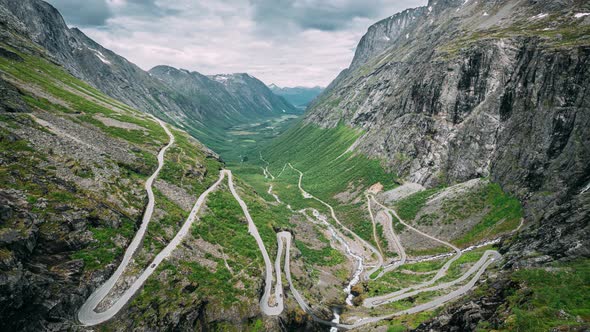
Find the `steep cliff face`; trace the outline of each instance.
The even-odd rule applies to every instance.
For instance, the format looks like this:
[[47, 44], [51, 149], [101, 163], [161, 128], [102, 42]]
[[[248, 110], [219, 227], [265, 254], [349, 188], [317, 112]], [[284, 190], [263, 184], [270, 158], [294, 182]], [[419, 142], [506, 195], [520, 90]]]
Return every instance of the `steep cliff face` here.
[[538, 43], [529, 42], [523, 45], [518, 51], [516, 68], [506, 83], [499, 110], [500, 126], [497, 137], [497, 148], [492, 157], [491, 171], [492, 177], [527, 201], [527, 209], [530, 220], [540, 221], [540, 228], [533, 233], [526, 235], [510, 249], [518, 257], [527, 255], [537, 250], [556, 258], [584, 256], [590, 256], [590, 251], [586, 245], [590, 235], [590, 192], [590, 99], [590, 47], [582, 46], [571, 49], [546, 50]]
[[433, 186], [490, 176], [527, 203], [528, 219], [556, 224], [555, 217], [564, 225], [581, 228], [576, 233], [565, 232], [560, 243], [554, 245], [552, 250], [579, 255], [589, 255], [573, 238], [587, 239], [589, 206], [586, 188], [590, 180], [589, 120], [590, 98], [589, 44], [590, 18], [578, 14], [588, 12], [590, 4], [582, 1], [499, 1], [481, 3], [464, 1], [431, 1], [428, 6], [393, 16], [371, 27], [359, 45], [354, 62], [316, 102], [306, 116], [306, 122], [332, 128], [342, 121], [352, 127], [364, 129], [365, 133], [355, 144], [356, 151], [384, 160], [393, 171], [409, 181]]
[[370, 27], [365, 35], [361, 39], [358, 45], [352, 62], [350, 68], [355, 69], [361, 66], [382, 52], [397, 41], [404, 32], [403, 39], [408, 34], [412, 27], [416, 25], [429, 10], [425, 7], [417, 7], [419, 8], [409, 9], [378, 22]]

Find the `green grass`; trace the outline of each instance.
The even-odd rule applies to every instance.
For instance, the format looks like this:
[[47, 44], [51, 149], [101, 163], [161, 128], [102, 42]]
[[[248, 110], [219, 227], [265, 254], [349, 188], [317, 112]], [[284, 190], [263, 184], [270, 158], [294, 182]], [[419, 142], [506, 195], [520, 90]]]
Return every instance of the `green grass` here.
[[[148, 257], [144, 257], [148, 260], [139, 263], [141, 264], [147, 264], [147, 262], [152, 260], [153, 256], [160, 251], [171, 241], [173, 237], [178, 231], [188, 216], [189, 212], [185, 211], [169, 199], [162, 193], [158, 190], [154, 188], [154, 193], [156, 201], [156, 209], [162, 210], [164, 214], [160, 219], [153, 217], [153, 219], [149, 225], [143, 241], [143, 247], [147, 252], [154, 253]], [[169, 232], [164, 231], [169, 229]], [[171, 233], [171, 236], [166, 235]]]
[[[554, 270], [547, 270], [543, 268], [523, 269], [515, 272], [512, 277], [513, 281], [518, 282], [519, 288], [508, 299], [508, 306], [511, 313], [507, 318], [505, 324], [501, 330], [522, 332], [527, 331], [547, 331], [560, 326], [573, 326], [588, 325], [590, 321], [590, 260], [586, 259], [568, 263], [554, 264]], [[578, 316], [584, 323], [575, 322]], [[559, 314], [562, 309], [567, 315]]]
[[460, 277], [466, 270], [465, 265], [470, 266], [481, 258], [486, 250], [490, 248], [484, 247], [464, 253], [463, 253], [461, 257], [452, 263], [446, 275], [437, 282], [444, 282], [451, 281]]
[[441, 190], [443, 188], [435, 188], [418, 192], [411, 195], [400, 200], [395, 203], [395, 209], [398, 214], [404, 221], [409, 222], [415, 219], [416, 215], [425, 205], [429, 198]]
[[403, 266], [403, 269], [416, 272], [424, 272], [435, 271], [439, 269], [446, 263], [447, 259], [440, 259], [442, 260], [437, 260], [421, 262], [417, 263], [409, 263]]
[[[342, 125], [331, 129], [324, 129], [311, 125], [303, 126], [300, 122], [276, 139], [267, 147], [261, 151], [264, 158], [270, 162], [270, 170], [275, 176], [279, 174], [285, 164], [290, 162], [295, 167], [304, 172], [303, 187], [308, 192], [332, 205], [336, 212], [337, 217], [345, 224], [367, 241], [374, 242], [372, 234], [372, 227], [364, 203], [342, 203], [335, 199], [333, 195], [355, 188], [365, 189], [378, 182], [384, 185], [386, 190], [396, 186], [396, 176], [385, 172], [379, 160], [374, 160], [348, 152], [344, 153], [358, 138], [362, 133]], [[322, 212], [327, 214], [327, 208], [320, 203], [312, 199], [304, 199], [297, 186], [299, 174], [287, 167], [282, 176], [272, 181], [273, 189], [286, 204], [290, 204], [295, 210], [306, 208], [315, 208]], [[262, 174], [261, 166], [267, 166], [258, 159], [250, 161], [255, 166], [238, 166], [237, 173], [246, 176], [248, 181], [255, 180], [258, 192], [265, 191], [268, 185], [264, 186], [264, 179], [254, 174]]]
[[296, 240], [295, 243], [296, 247], [300, 250], [305, 261], [310, 264], [322, 266], [334, 266], [343, 263], [345, 259], [344, 255], [339, 251], [328, 246], [322, 248], [318, 250], [310, 248], [300, 241]]
[[229, 192], [219, 190], [210, 194], [207, 200], [207, 207], [209, 212], [201, 217], [199, 222], [194, 225], [191, 231], [195, 238], [200, 238], [211, 243], [216, 243], [221, 245], [229, 256], [239, 258], [234, 263], [237, 270], [241, 269], [250, 264], [250, 262], [255, 261], [260, 265], [262, 264], [262, 258], [257, 245], [254, 239], [248, 232], [248, 226], [242, 211], [238, 203]]
[[0, 151], [8, 153], [13, 152], [31, 152], [34, 150], [30, 146], [27, 141], [22, 139], [14, 140], [10, 140], [8, 137], [8, 132], [0, 127]]
[[523, 210], [520, 201], [516, 198], [504, 193], [499, 185], [494, 183], [490, 183], [485, 188], [482, 195], [478, 199], [483, 199], [488, 210], [480, 222], [475, 225], [467, 234], [453, 242], [457, 245], [464, 246], [475, 243], [484, 239], [489, 238], [495, 235], [515, 229], [518, 225], [523, 217]]
[[374, 281], [368, 281], [368, 296], [372, 297], [387, 294], [401, 289], [407, 287], [426, 281], [432, 278], [432, 275], [420, 275], [406, 274], [399, 271], [393, 271], [385, 273], [381, 278]]
[[85, 271], [95, 271], [115, 261], [118, 256], [119, 258], [125, 249], [115, 245], [115, 239], [118, 234], [129, 240], [133, 235], [135, 231], [135, 223], [131, 220], [127, 219], [123, 219], [122, 223], [120, 228], [98, 227], [90, 227], [89, 229], [93, 235], [95, 242], [88, 247], [79, 251], [75, 252], [70, 256], [74, 259], [82, 259], [85, 263], [84, 267]]
[[415, 193], [396, 202], [394, 207], [399, 216], [407, 222], [415, 222], [419, 225], [426, 225], [431, 226], [437, 223], [448, 225], [459, 223], [469, 218], [482, 218], [465, 235], [452, 241], [455, 245], [464, 247], [492, 237], [496, 235], [510, 231], [516, 228], [523, 216], [522, 205], [518, 199], [505, 193], [497, 183], [489, 183], [476, 190], [470, 191], [463, 195], [445, 199], [440, 210], [435, 213], [423, 214], [418, 218], [416, 217], [426, 205], [428, 200], [444, 188], [435, 188]]
[[282, 168], [284, 164], [290, 162], [304, 173], [304, 186], [306, 190], [323, 199], [333, 201], [332, 195], [345, 191], [350, 184], [367, 187], [378, 182], [382, 183], [386, 190], [395, 187], [396, 175], [385, 173], [380, 161], [367, 158], [361, 155], [354, 155], [350, 152], [342, 155], [360, 136], [361, 132], [342, 125], [331, 129], [321, 129], [313, 125], [305, 126], [298, 124], [275, 140], [269, 147], [262, 150], [263, 157], [270, 162], [273, 173], [278, 173]]
[[174, 129], [171, 131], [175, 138], [175, 143], [166, 151], [164, 166], [159, 174], [159, 178], [184, 189], [189, 193], [199, 193], [205, 190], [216, 181], [219, 175], [220, 163], [214, 159], [205, 157], [207, 156], [194, 146], [199, 144], [185, 133]]

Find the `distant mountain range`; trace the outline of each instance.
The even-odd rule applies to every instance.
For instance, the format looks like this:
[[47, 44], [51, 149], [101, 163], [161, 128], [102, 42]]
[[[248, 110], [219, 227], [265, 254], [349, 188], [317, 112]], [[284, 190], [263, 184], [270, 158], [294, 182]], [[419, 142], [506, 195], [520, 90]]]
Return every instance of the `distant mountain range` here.
[[0, 18], [5, 24], [7, 30], [32, 40], [46, 49], [52, 61], [60, 64], [76, 77], [89, 83], [106, 94], [135, 108], [158, 116], [183, 128], [215, 149], [220, 137], [220, 128], [257, 120], [282, 114], [301, 114], [302, 110], [293, 106], [283, 98], [275, 96], [261, 81], [247, 74], [207, 76], [166, 66], [158, 66], [147, 72], [126, 59], [96, 43], [77, 28], [69, 28], [58, 11], [46, 2], [28, 0], [20, 1], [0, 0]]
[[310, 88], [306, 87], [286, 87], [282, 88], [272, 83], [269, 87], [271, 91], [275, 94], [283, 97], [290, 103], [301, 109], [305, 109], [317, 96], [323, 92], [324, 88], [318, 86]]

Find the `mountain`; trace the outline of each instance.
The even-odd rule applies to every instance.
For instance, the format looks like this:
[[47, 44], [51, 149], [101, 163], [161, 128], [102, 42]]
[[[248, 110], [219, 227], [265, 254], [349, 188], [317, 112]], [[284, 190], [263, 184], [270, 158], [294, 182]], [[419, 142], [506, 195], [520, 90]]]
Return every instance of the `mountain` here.
[[[304, 122], [330, 129], [342, 122], [353, 128], [363, 128], [366, 132], [355, 144], [355, 150], [371, 156], [384, 158], [391, 170], [410, 181], [432, 186], [444, 183], [462, 182], [475, 177], [492, 177], [536, 207], [551, 201], [571, 200], [589, 181], [587, 168], [573, 161], [587, 158], [588, 151], [577, 137], [588, 137], [585, 124], [589, 100], [582, 87], [587, 85], [588, 42], [585, 37], [589, 28], [586, 17], [576, 18], [575, 13], [587, 11], [588, 3], [542, 1], [522, 3], [507, 1], [481, 3], [458, 1], [436, 1], [423, 8], [405, 11], [380, 22], [370, 28], [359, 44], [352, 65], [309, 109]], [[533, 193], [542, 193], [544, 197], [528, 197]]]
[[206, 76], [199, 73], [165, 66], [155, 66], [148, 73], [168, 90], [173, 91], [182, 98], [187, 110], [192, 110], [174, 121], [179, 125], [229, 160], [238, 159], [237, 155], [243, 154], [244, 150], [248, 150], [252, 140], [266, 139], [266, 134], [252, 139], [241, 136], [232, 137], [228, 134], [231, 128], [248, 127], [252, 124], [280, 121], [284, 116], [298, 117], [303, 112], [297, 109], [281, 97], [274, 94], [259, 80], [245, 73], [239, 74]]
[[212, 184], [222, 166], [219, 157], [182, 130], [162, 122], [107, 96], [88, 84], [74, 77], [54, 61], [50, 54], [25, 36], [9, 31], [2, 25], [0, 47], [0, 166], [0, 315], [0, 329], [4, 331], [76, 330], [75, 315], [85, 299], [113, 273], [123, 253], [139, 227], [148, 197], [145, 189], [146, 181], [158, 167], [157, 153], [171, 142], [171, 135], [176, 142], [163, 155], [163, 166], [154, 185], [156, 206], [152, 223], [147, 229], [142, 242], [148, 244], [136, 252], [134, 265], [150, 259], [164, 243], [168, 242], [190, 210], [194, 195]]
[[149, 71], [150, 75], [158, 80], [168, 88], [185, 97], [199, 116], [199, 123], [210, 124], [220, 121], [227, 125], [242, 122], [251, 121], [262, 118], [284, 114], [300, 114], [294, 107], [283, 99], [275, 95], [259, 80], [247, 74], [240, 74], [207, 76], [197, 73], [165, 66], [156, 66]]
[[[249, 74], [206, 75], [161, 65], [147, 73], [88, 39], [76, 29], [68, 29], [57, 11], [40, 0], [0, 0], [0, 330], [5, 331], [158, 331], [162, 330], [323, 331], [332, 328], [354, 331], [584, 331], [588, 329], [590, 258], [590, 93], [590, 5], [586, 1], [550, 0], [433, 0], [425, 7], [407, 10], [376, 23], [359, 42], [353, 62], [311, 104], [302, 119], [288, 103]], [[226, 164], [209, 147], [231, 150], [235, 158]]]
[[[227, 86], [207, 77], [201, 77], [207, 86], [206, 99], [200, 102], [191, 92], [184, 96], [171, 89], [168, 84], [94, 43], [75, 29], [68, 29], [57, 11], [44, 1], [1, 0], [0, 6], [0, 213], [0, 331], [82, 331], [77, 314], [89, 296], [110, 278], [124, 259], [124, 253], [136, 239], [140, 240], [123, 277], [118, 280], [106, 302], [119, 297], [135, 272], [148, 268], [156, 255], [173, 240], [189, 216], [198, 197], [216, 182], [224, 165], [219, 156], [178, 126], [162, 122], [149, 113], [190, 128], [212, 127], [205, 112], [227, 112], [218, 116], [250, 118], [239, 111], [253, 111], [266, 118], [266, 111], [278, 114], [296, 110], [255, 79], [246, 75], [235, 75]], [[172, 253], [130, 302], [132, 308], [109, 323], [112, 330], [158, 330], [164, 327], [181, 330], [231, 325], [246, 328], [261, 321], [257, 295], [261, 287], [262, 262], [252, 249], [256, 242], [241, 221], [242, 211], [224, 182], [216, 192], [208, 197], [198, 223], [192, 227], [180, 246]], [[246, 184], [236, 178], [236, 189], [247, 204], [257, 206], [252, 215], [269, 218], [259, 227], [267, 243], [274, 227], [284, 227], [284, 221]], [[154, 212], [145, 228], [144, 213], [150, 209]], [[224, 261], [240, 273], [235, 275], [225, 269]], [[134, 238], [142, 228], [146, 232], [139, 238]], [[227, 102], [238, 109], [221, 107]], [[253, 95], [261, 90], [264, 96]]]
[[[427, 189], [398, 204], [409, 208], [408, 218], [421, 228], [435, 226], [434, 232], [452, 233], [470, 223], [466, 220], [445, 225], [450, 210], [437, 208], [440, 187], [462, 192], [476, 181], [492, 181], [509, 196], [516, 197], [523, 206], [524, 227], [514, 239], [507, 235], [499, 249], [506, 254], [502, 275], [485, 284], [494, 291], [460, 301], [417, 330], [474, 330], [482, 323], [491, 329], [518, 329], [525, 321], [513, 321], [515, 312], [526, 312], [526, 320], [541, 319], [533, 330], [553, 327], [542, 314], [531, 312], [506, 297], [513, 292], [520, 303], [527, 303], [525, 291], [543, 296], [544, 286], [529, 283], [535, 272], [551, 281], [566, 277], [537, 272], [555, 267], [569, 269], [565, 261], [580, 260], [587, 266], [590, 228], [590, 149], [590, 95], [587, 88], [590, 84], [590, 4], [586, 1], [531, 1], [497, 0], [493, 1], [431, 0], [427, 6], [407, 10], [389, 17], [372, 26], [358, 44], [354, 60], [309, 107], [301, 124], [283, 135], [261, 152], [273, 168], [287, 162], [304, 171], [317, 192], [323, 190], [322, 200], [338, 198], [343, 210], [352, 215], [353, 206], [363, 199], [362, 191], [378, 180], [387, 187], [392, 180], [381, 174], [374, 163], [383, 165], [392, 179], [405, 187]], [[483, 218], [470, 232], [498, 229], [494, 222], [511, 220], [517, 228], [517, 213], [512, 217]], [[370, 239], [371, 231], [343, 216], [346, 226]], [[456, 198], [468, 215], [474, 197]], [[464, 243], [463, 234], [455, 234], [449, 239], [458, 245]], [[587, 321], [573, 322], [573, 318], [565, 320], [584, 327]], [[561, 308], [548, 305], [547, 310], [556, 312]]]
[[[43, 1], [33, 0], [16, 1], [12, 0], [0, 0], [1, 19], [10, 30], [27, 37], [47, 50], [50, 57], [79, 79], [83, 80], [107, 95], [142, 111], [156, 115], [183, 128], [216, 149], [221, 147], [215, 143], [222, 142], [220, 131], [225, 127], [245, 123], [255, 122], [261, 119], [284, 114], [300, 114], [301, 112], [283, 99], [275, 96], [262, 82], [246, 74], [224, 76], [208, 77], [195, 72], [190, 73], [163, 66], [159, 66], [147, 72], [120, 56], [96, 43], [77, 28], [68, 28], [62, 17], [56, 9]], [[226, 82], [220, 83], [223, 77], [232, 78]]]
[[279, 115], [282, 114], [301, 114], [302, 112], [293, 107], [293, 105], [284, 98], [276, 95], [261, 81], [245, 73], [240, 74], [224, 75], [218, 75], [210, 76], [212, 79], [220, 83], [235, 96], [239, 99], [241, 108], [248, 109], [252, 112], [264, 117], [270, 113]]
[[274, 94], [284, 97], [288, 102], [295, 106], [303, 109], [307, 107], [324, 89], [318, 86], [313, 88], [301, 87], [294, 87], [292, 88], [288, 87], [282, 88], [272, 83], [269, 87]]
[[165, 86], [153, 78], [146, 72], [122, 57], [104, 48], [89, 38], [76, 28], [68, 28], [62, 17], [54, 7], [43, 1], [28, 0], [22, 1], [0, 0], [2, 22], [12, 31], [28, 38], [45, 49], [51, 60], [61, 65], [69, 72], [110, 96], [138, 109], [170, 119], [179, 118], [184, 112], [182, 100], [175, 100], [173, 91], [167, 90]]

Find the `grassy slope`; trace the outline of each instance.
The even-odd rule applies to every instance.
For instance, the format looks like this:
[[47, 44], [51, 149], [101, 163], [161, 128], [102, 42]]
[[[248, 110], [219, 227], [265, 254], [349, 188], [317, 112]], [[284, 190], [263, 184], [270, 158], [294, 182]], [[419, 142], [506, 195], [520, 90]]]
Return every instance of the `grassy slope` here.
[[429, 223], [433, 219], [440, 219], [442, 224], [450, 225], [483, 212], [484, 214], [476, 225], [463, 236], [452, 241], [456, 245], [465, 247], [515, 229], [523, 217], [523, 211], [521, 203], [515, 198], [505, 193], [498, 184], [489, 183], [480, 190], [473, 191], [453, 199], [447, 199], [438, 214], [427, 214], [417, 218], [417, 214], [426, 206], [429, 199], [443, 188], [437, 188], [418, 192], [396, 202], [395, 207], [400, 217], [408, 222], [414, 222], [418, 225]]
[[[59, 234], [63, 229], [59, 210], [64, 204], [87, 212], [87, 227], [92, 237], [91, 243], [82, 249], [71, 252], [71, 259], [81, 259], [85, 262], [84, 269], [87, 275], [116, 261], [124, 251], [125, 244], [133, 235], [145, 203], [144, 182], [157, 166], [155, 155], [168, 141], [166, 134], [156, 122], [147, 118], [143, 114], [109, 98], [42, 58], [19, 53], [25, 62], [13, 62], [0, 57], [0, 68], [5, 76], [18, 81], [23, 87], [24, 99], [38, 114], [46, 112], [94, 130], [98, 129], [115, 141], [122, 140], [136, 148], [130, 152], [139, 158], [138, 163], [128, 164], [111, 161], [105, 165], [94, 165], [95, 167], [118, 168], [120, 173], [108, 186], [96, 191], [81, 188], [74, 183], [53, 182], [55, 170], [65, 162], [80, 179], [94, 179], [95, 174], [84, 162], [36, 149], [25, 138], [14, 141], [7, 139], [12, 131], [27, 127], [49, 133], [34, 121], [29, 114], [1, 114], [0, 151], [5, 161], [1, 166], [0, 182], [3, 189], [12, 188], [23, 192], [31, 206], [31, 211], [46, 221], [39, 226], [42, 234]], [[166, 155], [165, 165], [159, 178], [182, 188], [196, 197], [217, 178], [221, 164], [203, 153], [199, 144], [185, 133], [172, 129], [176, 142]], [[166, 211], [165, 216], [154, 218], [144, 242], [144, 249], [153, 254], [160, 250], [169, 239], [163, 229], [176, 231], [188, 213], [156, 190], [156, 207]], [[235, 289], [227, 284], [228, 276], [222, 269], [212, 275], [201, 266], [180, 260], [180, 281], [210, 280], [200, 285], [204, 296], [218, 298], [226, 305], [235, 304]], [[259, 224], [261, 234], [271, 249], [276, 241], [272, 226], [286, 225], [288, 219], [283, 212], [269, 207], [256, 196], [253, 190], [246, 189], [245, 200], [249, 203], [252, 215]], [[238, 223], [229, 232], [235, 236], [218, 237], [226, 249], [236, 270], [241, 270], [243, 264], [258, 254], [245, 224]], [[107, 126], [96, 119], [97, 115], [137, 125], [142, 130], [131, 130]], [[232, 218], [216, 210], [225, 205], [226, 194], [220, 197], [213, 195], [211, 209], [221, 218]], [[210, 216], [203, 220], [213, 229], [226, 229], [230, 224], [220, 225]], [[148, 291], [153, 288], [168, 289], [153, 277], [146, 287]], [[259, 264], [254, 264], [245, 274], [257, 278], [260, 274]], [[19, 225], [5, 223], [0, 228], [0, 232], [10, 231]], [[111, 210], [121, 215], [115, 223], [105, 219], [112, 214]], [[187, 170], [198, 170], [206, 174], [203, 179], [198, 176], [191, 176]], [[38, 97], [39, 93], [28, 93], [27, 86], [42, 92], [47, 98]], [[113, 201], [107, 197], [113, 193], [126, 199]], [[10, 249], [0, 248], [2, 256], [11, 257]], [[163, 268], [173, 274], [177, 268], [167, 265]], [[235, 210], [237, 204], [228, 204], [225, 208]], [[248, 290], [256, 294], [252, 284], [246, 284]], [[36, 207], [37, 202], [45, 202], [45, 207]], [[40, 178], [40, 182], [31, 181], [33, 175]], [[126, 214], [129, 209], [135, 209], [135, 214]], [[181, 274], [186, 267], [189, 275]]]
[[[590, 271], [590, 260], [585, 260], [567, 263], [554, 264], [553, 270], [538, 268], [518, 270], [514, 273], [512, 278], [520, 286], [508, 299], [509, 314], [501, 331], [547, 331], [561, 326], [560, 330], [567, 330], [563, 327], [574, 326], [587, 326], [590, 322]], [[485, 330], [486, 325], [481, 323], [481, 329]]]
[[367, 187], [380, 181], [386, 188], [393, 188], [395, 181], [395, 175], [387, 174], [383, 169], [378, 160], [372, 160], [360, 155], [349, 153], [342, 155], [360, 136], [361, 132], [353, 130], [345, 126], [341, 126], [331, 129], [321, 129], [312, 125], [304, 126], [300, 124], [291, 129], [272, 143], [270, 147], [262, 150], [264, 158], [271, 162], [271, 169], [274, 173], [278, 173], [285, 163], [289, 162], [304, 173], [304, 183], [307, 190], [320, 198], [333, 201], [332, 196], [336, 193], [346, 191], [347, 187], [351, 184]]
[[[172, 262], [161, 265], [156, 273], [160, 281], [151, 278], [142, 291], [131, 303], [129, 314], [133, 322], [146, 322], [155, 323], [156, 317], [165, 322], [170, 315], [188, 310], [207, 303], [209, 310], [223, 310], [235, 315], [236, 310], [244, 316], [232, 317], [243, 321], [243, 326], [226, 326], [224, 320], [212, 322], [208, 326], [215, 330], [217, 326], [224, 330], [255, 330], [261, 322], [250, 316], [257, 304], [264, 268], [263, 260], [253, 237], [249, 234], [246, 220], [240, 207], [225, 184], [209, 195], [205, 208], [191, 229], [192, 238], [202, 239], [215, 245], [221, 245], [233, 273], [227, 269], [222, 259], [206, 254], [204, 257], [217, 263], [216, 269], [212, 271], [189, 259], [185, 260], [174, 258]], [[287, 229], [292, 226], [289, 222], [289, 214], [285, 206], [274, 206], [261, 199], [252, 188], [238, 178], [234, 178], [240, 195], [245, 202], [271, 257], [276, 250], [275, 228]], [[106, 330], [121, 328], [121, 322], [110, 322], [103, 328]]]
[[[365, 203], [341, 203], [333, 195], [355, 188], [360, 192], [379, 181], [387, 188], [395, 187], [395, 175], [387, 174], [383, 169], [378, 160], [371, 160], [363, 156], [344, 153], [356, 140], [361, 133], [343, 126], [331, 129], [321, 129], [314, 126], [304, 126], [300, 123], [290, 129], [271, 143], [270, 146], [261, 151], [263, 158], [270, 162], [270, 170], [275, 176], [279, 174], [285, 164], [290, 162], [293, 166], [304, 172], [303, 187], [310, 193], [334, 206], [339, 218], [361, 236], [369, 241], [373, 241], [371, 225], [365, 210]], [[304, 199], [301, 195], [297, 186], [299, 174], [287, 167], [280, 177], [273, 181], [274, 190], [283, 201], [291, 205], [295, 210], [311, 207], [327, 213], [326, 208], [314, 200]], [[262, 174], [261, 166], [266, 166], [261, 160], [251, 160], [250, 164], [235, 164], [230, 166], [259, 192], [264, 193], [269, 187]]]

